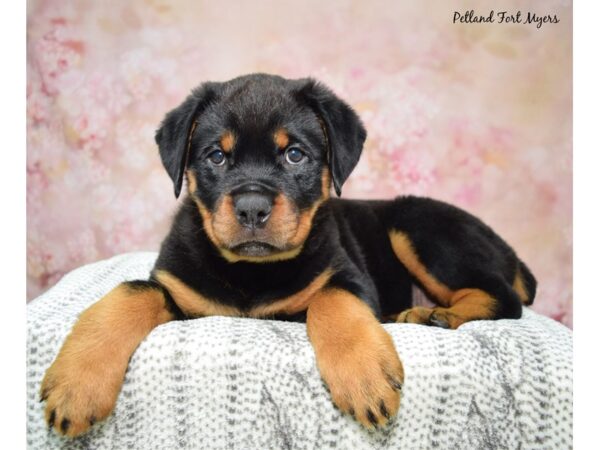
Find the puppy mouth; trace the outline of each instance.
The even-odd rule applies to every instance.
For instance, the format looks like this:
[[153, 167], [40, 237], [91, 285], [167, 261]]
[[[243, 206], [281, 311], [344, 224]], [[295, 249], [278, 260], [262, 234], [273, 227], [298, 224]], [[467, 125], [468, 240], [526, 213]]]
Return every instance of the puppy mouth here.
[[231, 248], [230, 251], [240, 256], [248, 256], [257, 257], [268, 256], [278, 251], [279, 249], [272, 245], [265, 242], [255, 241], [249, 241], [237, 245]]

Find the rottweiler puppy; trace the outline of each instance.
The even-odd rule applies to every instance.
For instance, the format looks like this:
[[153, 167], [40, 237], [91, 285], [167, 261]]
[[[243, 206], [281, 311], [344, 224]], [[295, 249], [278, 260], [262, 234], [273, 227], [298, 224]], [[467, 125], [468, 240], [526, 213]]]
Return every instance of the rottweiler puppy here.
[[[329, 89], [313, 79], [290, 80], [266, 74], [254, 74], [223, 82], [208, 82], [201, 85], [177, 108], [167, 114], [156, 134], [160, 156], [178, 197], [186, 178], [187, 195], [175, 217], [149, 279], [124, 282], [82, 313], [42, 382], [41, 399], [47, 401], [45, 414], [48, 424], [64, 435], [77, 436], [112, 413], [130, 358], [138, 345], [154, 328], [171, 320], [220, 315], [305, 321], [320, 373], [336, 406], [368, 428], [384, 424], [398, 411], [404, 378], [403, 367], [392, 340], [381, 324], [382, 319], [454, 329], [471, 320], [517, 319], [534, 298], [537, 281], [511, 247], [476, 217], [451, 205], [426, 198], [408, 196], [386, 201], [360, 201], [330, 198], [331, 185], [338, 194], [358, 161], [367, 134], [356, 112]], [[411, 307], [412, 284], [420, 286], [436, 307]]]

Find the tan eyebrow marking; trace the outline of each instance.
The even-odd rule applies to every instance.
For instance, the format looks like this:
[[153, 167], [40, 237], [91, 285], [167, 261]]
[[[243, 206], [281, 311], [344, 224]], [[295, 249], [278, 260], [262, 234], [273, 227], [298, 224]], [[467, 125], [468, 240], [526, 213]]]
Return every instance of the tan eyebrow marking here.
[[289, 143], [289, 137], [287, 131], [283, 128], [278, 128], [275, 132], [273, 136], [274, 141], [277, 146], [279, 149], [283, 149], [287, 147]]
[[220, 141], [221, 148], [223, 152], [227, 153], [231, 152], [235, 144], [235, 137], [233, 133], [229, 130], [226, 130], [222, 135]]

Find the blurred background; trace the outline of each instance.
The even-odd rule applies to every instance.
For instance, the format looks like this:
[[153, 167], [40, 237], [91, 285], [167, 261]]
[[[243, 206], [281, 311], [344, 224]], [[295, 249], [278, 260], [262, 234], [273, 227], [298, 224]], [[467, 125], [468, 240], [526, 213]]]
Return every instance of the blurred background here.
[[28, 301], [46, 290], [69, 271], [81, 265], [133, 250], [157, 250], [177, 206], [169, 178], [162, 167], [152, 135], [165, 113], [180, 103], [193, 87], [205, 80], [225, 80], [257, 70], [292, 77], [314, 76], [330, 86], [357, 109], [369, 133], [362, 159], [344, 189], [344, 197], [389, 198], [399, 194], [425, 195], [451, 202], [479, 216], [504, 237], [528, 264], [540, 282], [534, 309], [572, 327], [572, 9], [570, 0], [503, 1], [501, 11], [558, 15], [560, 22], [541, 26], [518, 24], [452, 24], [454, 11], [489, 15], [499, 2], [379, 1], [256, 1], [222, 2], [192, 0], [78, 1], [28, 0], [27, 115], [27, 249]]

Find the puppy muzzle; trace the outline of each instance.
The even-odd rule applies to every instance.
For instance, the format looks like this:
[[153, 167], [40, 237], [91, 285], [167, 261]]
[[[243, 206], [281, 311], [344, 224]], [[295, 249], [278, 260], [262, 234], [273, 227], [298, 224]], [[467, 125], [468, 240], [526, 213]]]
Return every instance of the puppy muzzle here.
[[264, 228], [270, 219], [276, 193], [271, 189], [261, 184], [255, 183], [242, 185], [231, 192], [235, 214], [239, 224], [245, 228], [252, 230]]

